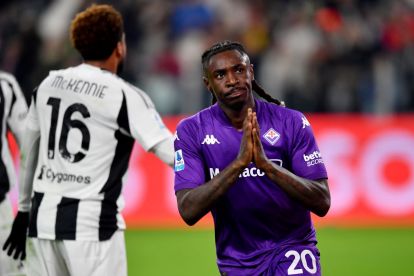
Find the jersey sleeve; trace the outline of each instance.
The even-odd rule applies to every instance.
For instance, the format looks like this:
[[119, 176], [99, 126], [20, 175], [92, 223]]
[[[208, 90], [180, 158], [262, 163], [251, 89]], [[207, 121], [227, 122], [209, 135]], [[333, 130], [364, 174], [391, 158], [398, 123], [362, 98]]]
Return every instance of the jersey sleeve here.
[[40, 132], [31, 130], [32, 129], [26, 129], [23, 139], [21, 147], [21, 156], [19, 174], [19, 199], [18, 210], [24, 212], [30, 211], [31, 197], [32, 192], [33, 188], [33, 180], [35, 172], [37, 162], [37, 158], [39, 150]]
[[33, 131], [38, 131], [40, 132], [39, 118], [38, 115], [35, 105], [36, 105], [36, 99], [37, 89], [33, 94], [31, 103], [26, 118], [24, 126], [29, 129]]
[[37, 89], [33, 94], [31, 104], [28, 111], [25, 122], [25, 134], [22, 138], [20, 162], [19, 177], [19, 211], [26, 212], [30, 210], [30, 203], [33, 186], [33, 177], [35, 172], [36, 166], [39, 147], [40, 133], [40, 128], [38, 120], [38, 116], [35, 105], [36, 105], [36, 99]]
[[319, 149], [310, 124], [305, 115], [299, 112], [295, 112], [292, 118], [291, 126], [293, 141], [291, 145], [291, 169], [293, 173], [301, 177], [313, 180], [327, 178], [327, 173], [322, 156]]
[[175, 192], [184, 189], [193, 189], [205, 183], [204, 164], [201, 151], [200, 144], [197, 140], [197, 128], [186, 121], [182, 121], [178, 126], [175, 135], [174, 147], [175, 153], [174, 167], [175, 175], [175, 181], [174, 186]]
[[130, 89], [126, 89], [124, 94], [126, 98], [126, 103], [128, 115], [129, 130], [132, 137], [137, 140], [140, 145], [147, 151], [162, 141], [171, 137], [172, 137], [172, 134], [165, 125], [150, 98], [142, 91], [137, 88], [132, 88]]
[[13, 99], [10, 108], [10, 112], [7, 121], [8, 126], [13, 134], [17, 140], [18, 144], [21, 145], [22, 138], [24, 130], [24, 121], [28, 111], [28, 107], [23, 93], [17, 81], [14, 77], [10, 75], [10, 86]]

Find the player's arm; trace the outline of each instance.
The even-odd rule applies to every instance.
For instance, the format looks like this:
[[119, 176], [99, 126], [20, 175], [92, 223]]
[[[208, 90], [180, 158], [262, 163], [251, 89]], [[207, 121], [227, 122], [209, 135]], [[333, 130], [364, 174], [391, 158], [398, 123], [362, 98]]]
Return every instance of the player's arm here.
[[327, 179], [315, 180], [311, 180], [300, 177], [294, 174], [280, 166], [277, 165], [270, 161], [259, 167], [271, 180], [279, 185], [286, 193], [299, 202], [312, 212], [321, 217], [326, 215], [330, 207], [330, 194]]
[[156, 109], [151, 99], [142, 91], [135, 87], [131, 86], [123, 92], [125, 97], [121, 108], [120, 114], [124, 114], [119, 121], [121, 127], [139, 143], [145, 150], [153, 153], [165, 163], [170, 166], [173, 166], [174, 160], [174, 148], [173, 143], [174, 139], [172, 134], [165, 125], [160, 115]]
[[32, 191], [33, 179], [37, 162], [40, 138], [40, 132], [37, 126], [37, 116], [33, 101], [25, 122], [25, 131], [20, 150], [21, 155], [20, 159], [19, 182], [19, 201], [18, 212], [14, 220], [11, 232], [3, 247], [3, 250], [7, 251], [7, 254], [15, 259], [25, 259], [26, 254], [25, 248], [27, 231], [29, 220], [30, 203]]
[[149, 152], [153, 152], [158, 158], [171, 167], [175, 166], [174, 165], [174, 140], [173, 136], [170, 136], [170, 137], [160, 142], [154, 146], [150, 149], [149, 148]]
[[[27, 126], [21, 147], [21, 157], [19, 175], [19, 201], [18, 212], [14, 220], [11, 232], [3, 247], [3, 250], [7, 251], [7, 254], [15, 259], [20, 259], [24, 260], [27, 252], [25, 251], [27, 230], [29, 221], [29, 217], [30, 203], [32, 191], [33, 179], [37, 162], [40, 138], [40, 133], [38, 130], [34, 130]], [[30, 115], [33, 111], [33, 104], [30, 110], [28, 118], [30, 119]]]
[[23, 140], [21, 152], [21, 159], [19, 175], [19, 201], [18, 210], [21, 212], [29, 212], [30, 208], [30, 204], [32, 192], [33, 180], [37, 164], [39, 148], [40, 140], [40, 132], [28, 128], [25, 133]]
[[24, 95], [16, 79], [11, 75], [9, 75], [10, 86], [8, 87], [13, 95], [14, 101], [11, 103], [9, 116], [7, 118], [7, 124], [14, 136], [19, 146], [21, 146], [22, 138], [24, 130], [24, 120], [28, 111], [28, 106]]
[[192, 189], [185, 189], [177, 191], [176, 193], [178, 208], [180, 214], [184, 221], [189, 225], [193, 225], [201, 219], [205, 215], [208, 213], [216, 202], [235, 182], [245, 166], [242, 166], [240, 162], [234, 160], [231, 164], [218, 174], [211, 180], [196, 188]]
[[250, 109], [243, 123], [243, 135], [242, 140], [237, 158], [211, 180], [193, 189], [184, 189], [176, 192], [177, 201], [179, 212], [184, 221], [189, 225], [193, 225], [209, 212], [220, 197], [225, 194], [228, 190], [236, 181], [239, 175], [243, 170], [252, 160], [253, 155], [252, 124], [252, 113]]
[[255, 164], [260, 170], [264, 171], [269, 178], [283, 189], [286, 193], [299, 202], [312, 212], [321, 217], [326, 215], [330, 207], [330, 193], [327, 179], [312, 180], [301, 177], [294, 174], [288, 170], [276, 164], [267, 158], [260, 140], [259, 129], [260, 129], [257, 120], [255, 113], [253, 116], [253, 125], [254, 159]]

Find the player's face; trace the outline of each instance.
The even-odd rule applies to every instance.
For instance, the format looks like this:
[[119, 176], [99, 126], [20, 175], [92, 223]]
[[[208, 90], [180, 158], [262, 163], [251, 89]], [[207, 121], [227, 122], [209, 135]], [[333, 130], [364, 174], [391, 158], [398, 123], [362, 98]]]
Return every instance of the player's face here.
[[236, 50], [229, 50], [217, 54], [211, 57], [210, 61], [207, 68], [207, 75], [204, 79], [205, 84], [210, 92], [214, 93], [219, 104], [232, 109], [239, 109], [252, 100], [252, 94], [251, 92], [252, 88], [251, 83], [254, 75], [253, 72], [253, 67], [250, 63], [248, 56], [242, 54]]

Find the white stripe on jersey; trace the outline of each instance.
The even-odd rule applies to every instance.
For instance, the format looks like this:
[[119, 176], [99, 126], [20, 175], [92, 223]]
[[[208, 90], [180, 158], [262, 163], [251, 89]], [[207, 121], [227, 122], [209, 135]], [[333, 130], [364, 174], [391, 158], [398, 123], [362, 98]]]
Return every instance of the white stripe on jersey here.
[[10, 129], [16, 139], [18, 144], [20, 144], [21, 139], [24, 127], [24, 120], [28, 110], [27, 103], [19, 85], [13, 75], [0, 71], [0, 140], [1, 138], [0, 147], [1, 152], [0, 157], [0, 198], [4, 196], [9, 190], [11, 186], [15, 185], [17, 179], [7, 137], [7, 131]]
[[55, 239], [55, 224], [51, 223], [56, 220], [57, 206], [61, 200], [62, 196], [51, 196], [46, 198], [46, 196], [42, 199], [42, 203], [39, 208], [38, 212], [43, 215], [37, 217], [37, 230], [40, 238], [47, 239]]
[[78, 206], [77, 227], [77, 240], [93, 240], [99, 236], [98, 229], [99, 231], [99, 220], [101, 208], [101, 201], [81, 201]]
[[[39, 130], [41, 135], [39, 157], [34, 180], [34, 192], [44, 194], [33, 226], [37, 226], [37, 232], [32, 230], [32, 236], [36, 235], [41, 238], [51, 238], [94, 240], [107, 240], [119, 227], [123, 228], [125, 224], [119, 213], [123, 208], [118, 203], [122, 201], [121, 190], [134, 140], [136, 140], [147, 150], [173, 135], [165, 127], [150, 98], [142, 91], [109, 72], [88, 64], [82, 64], [78, 66], [56, 71], [51, 71], [49, 75], [40, 85], [34, 98], [35, 108], [30, 110], [28, 116], [28, 127], [33, 130]], [[60, 197], [61, 201], [54, 199]], [[42, 225], [46, 223], [50, 226]]]

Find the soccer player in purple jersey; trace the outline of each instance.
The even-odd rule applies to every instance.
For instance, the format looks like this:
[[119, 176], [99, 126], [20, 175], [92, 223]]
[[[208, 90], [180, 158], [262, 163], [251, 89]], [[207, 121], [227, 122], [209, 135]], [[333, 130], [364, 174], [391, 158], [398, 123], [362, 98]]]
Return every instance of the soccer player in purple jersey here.
[[[319, 252], [316, 246], [317, 242], [310, 212], [322, 217], [327, 213], [330, 206], [330, 196], [326, 170], [309, 122], [302, 113], [282, 106], [281, 102], [270, 97], [255, 81], [253, 67], [242, 45], [236, 42], [224, 41], [214, 45], [201, 56], [204, 73], [203, 80], [208, 90], [212, 93], [215, 104], [184, 120], [178, 125], [175, 140], [175, 188], [180, 215], [187, 224], [193, 225], [211, 210], [214, 219], [217, 260], [219, 270], [222, 275], [321, 275]], [[253, 90], [269, 102], [256, 99], [253, 95]]]

